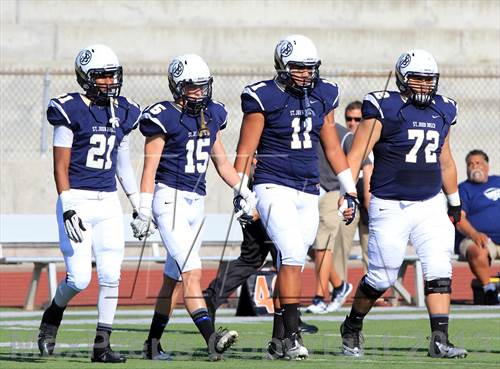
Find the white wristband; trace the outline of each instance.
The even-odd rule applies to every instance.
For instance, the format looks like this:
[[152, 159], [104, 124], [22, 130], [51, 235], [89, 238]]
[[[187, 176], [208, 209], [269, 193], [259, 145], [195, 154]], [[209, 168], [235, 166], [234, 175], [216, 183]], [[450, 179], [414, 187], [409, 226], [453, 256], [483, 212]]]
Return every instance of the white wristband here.
[[127, 195], [128, 198], [134, 210], [136, 211], [139, 209], [140, 205], [140, 200], [141, 198], [139, 193], [137, 192]]
[[337, 177], [339, 181], [340, 185], [340, 194], [342, 195], [346, 193], [357, 193], [355, 184], [352, 176], [352, 172], [350, 168], [348, 168], [337, 174]]
[[245, 197], [244, 193], [246, 194], [250, 192], [248, 188], [248, 184], [249, 180], [248, 176], [244, 173], [239, 172], [238, 175], [239, 175], [241, 180], [236, 185], [232, 187], [234, 191], [234, 195], [236, 196], [240, 194], [244, 197]]
[[60, 195], [59, 194], [59, 199], [60, 199], [63, 211], [63, 213], [67, 211], [72, 209], [74, 207], [71, 194], [69, 190], [65, 190], [67, 191], [62, 191]]
[[139, 213], [143, 214], [150, 217], [152, 212], [152, 207], [153, 193], [141, 192], [140, 195], [140, 200]]
[[446, 196], [448, 200], [449, 205], [454, 206], [458, 206], [461, 204], [459, 192], [458, 191], [456, 192], [451, 194], [447, 194]]

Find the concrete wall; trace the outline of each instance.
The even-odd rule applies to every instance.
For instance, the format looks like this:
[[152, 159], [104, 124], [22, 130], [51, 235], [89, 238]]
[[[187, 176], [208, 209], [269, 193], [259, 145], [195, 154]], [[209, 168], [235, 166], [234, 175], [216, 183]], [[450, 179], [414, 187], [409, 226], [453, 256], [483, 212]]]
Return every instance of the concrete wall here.
[[[269, 76], [273, 71], [273, 49], [278, 39], [290, 33], [302, 33], [311, 37], [317, 45], [323, 61], [322, 71], [332, 75], [341, 88], [342, 98], [341, 110], [350, 99], [359, 98], [368, 91], [382, 88], [386, 78], [358, 79], [338, 78], [338, 70], [389, 69], [402, 51], [416, 47], [425, 48], [433, 53], [444, 71], [473, 73], [477, 70], [490, 70], [497, 78], [456, 79], [442, 78], [440, 90], [460, 101], [460, 120], [453, 141], [460, 179], [464, 179], [463, 155], [470, 149], [480, 146], [488, 150], [496, 173], [500, 172], [500, 153], [497, 146], [499, 121], [500, 1], [408, 1], [404, 0], [374, 1], [82, 1], [24, 1], [2, 0], [0, 4], [0, 72], [12, 69], [71, 69], [75, 55], [80, 48], [92, 43], [106, 43], [114, 49], [127, 70], [166, 71], [167, 62], [175, 55], [186, 52], [195, 52], [204, 56], [213, 70], [258, 70]], [[39, 145], [39, 133], [43, 115], [42, 78], [0, 75], [0, 213], [53, 213], [56, 196], [53, 181], [50, 149], [45, 156], [25, 154], [29, 150], [35, 152]], [[243, 85], [252, 81], [247, 75], [221, 77], [216, 73], [215, 94], [229, 106], [232, 125], [223, 133], [228, 153], [234, 152], [241, 119], [238, 96]], [[142, 80], [138, 75], [126, 78], [124, 91], [146, 105], [167, 94], [166, 79], [162, 76]], [[209, 168], [207, 212], [228, 212], [231, 208], [231, 192]], [[49, 94], [56, 95], [77, 88], [73, 76], [54, 80]], [[142, 163], [139, 158], [133, 162], [139, 178]], [[24, 154], [9, 154], [20, 148]], [[50, 131], [46, 143], [51, 144]]]
[[231, 66], [268, 65], [272, 63], [273, 48], [279, 38], [291, 33], [304, 33], [316, 42], [325, 66], [356, 67], [392, 64], [401, 52], [410, 48], [425, 48], [433, 53], [440, 64], [463, 65], [500, 63], [500, 2], [492, 0], [436, 1], [432, 0], [342, 1], [126, 1], [113, 0], [67, 1], [2, 0], [1, 5], [1, 61], [4, 66], [67, 66], [71, 64], [79, 48], [92, 43], [106, 43], [115, 50], [125, 65], [165, 65], [174, 55], [190, 51], [202, 54], [212, 66]]

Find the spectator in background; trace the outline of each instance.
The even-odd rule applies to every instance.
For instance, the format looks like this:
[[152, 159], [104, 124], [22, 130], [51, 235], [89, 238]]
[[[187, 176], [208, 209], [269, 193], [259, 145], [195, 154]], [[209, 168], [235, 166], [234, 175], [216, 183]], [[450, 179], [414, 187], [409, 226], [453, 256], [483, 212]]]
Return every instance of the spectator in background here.
[[489, 266], [492, 260], [500, 258], [500, 176], [489, 176], [489, 157], [483, 150], [472, 150], [466, 155], [467, 175], [468, 179], [459, 185], [460, 196], [462, 203], [462, 219], [457, 225], [456, 245], [461, 259], [467, 260], [473, 273], [483, 286], [485, 294], [485, 300], [487, 304], [498, 304], [498, 292], [495, 285], [488, 280], [490, 275]]
[[[373, 156], [370, 152], [368, 159], [364, 164], [357, 183], [357, 188], [359, 203], [359, 211], [354, 220], [351, 224], [340, 228], [337, 236], [336, 245], [333, 252], [333, 268], [337, 277], [333, 281], [334, 286], [342, 285], [342, 281], [347, 281], [347, 267], [348, 259], [353, 243], [353, 239], [357, 228], [358, 230], [362, 254], [363, 266], [364, 274], [367, 270], [368, 260], [367, 247], [368, 249], [368, 205], [370, 197], [369, 186], [371, 176], [373, 169]], [[362, 119], [362, 114], [361, 110], [362, 104], [360, 101], [353, 101], [346, 106], [345, 113], [345, 118], [346, 126], [354, 135]], [[328, 311], [333, 311], [337, 310], [345, 303], [348, 293], [334, 293], [335, 295], [328, 307]]]
[[[316, 292], [311, 305], [306, 310], [311, 313], [320, 314], [336, 310], [342, 305], [353, 288], [351, 284], [347, 283], [344, 275], [338, 275], [334, 263], [334, 245], [341, 243], [341, 239], [350, 237], [349, 243], [352, 243], [355, 229], [352, 225], [341, 227], [341, 220], [337, 215], [337, 205], [340, 194], [340, 185], [337, 178], [329, 166], [321, 147], [318, 151], [319, 160], [321, 193], [319, 205], [320, 220], [315, 242], [313, 246], [316, 275]], [[337, 122], [336, 127], [343, 151], [347, 154], [351, 147], [354, 134]], [[361, 117], [360, 106], [352, 102], [345, 108], [345, 117], [356, 105]], [[331, 299], [327, 296], [327, 303], [324, 296], [329, 294], [329, 282], [333, 287]], [[354, 222], [359, 222], [359, 215], [356, 215]], [[347, 227], [352, 227], [350, 231], [344, 233]], [[368, 164], [368, 160], [362, 165]], [[362, 193], [358, 189], [358, 194]]]

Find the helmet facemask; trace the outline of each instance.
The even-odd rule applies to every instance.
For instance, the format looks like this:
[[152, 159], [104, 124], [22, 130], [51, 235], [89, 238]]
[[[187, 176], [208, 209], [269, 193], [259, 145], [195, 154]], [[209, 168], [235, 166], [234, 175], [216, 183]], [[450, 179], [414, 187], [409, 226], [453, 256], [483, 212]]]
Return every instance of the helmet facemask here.
[[[199, 113], [204, 110], [208, 104], [212, 97], [212, 83], [213, 79], [211, 76], [208, 80], [199, 82], [191, 82], [183, 81], [179, 82], [176, 87], [176, 95], [182, 100], [183, 104], [183, 109], [188, 115], [197, 117], [201, 114]], [[196, 88], [200, 88], [202, 93], [197, 96], [193, 96], [191, 91]]]
[[[319, 67], [321, 63], [319, 61], [315, 63], [289, 62], [285, 67], [277, 72], [278, 80], [280, 83], [284, 84], [287, 90], [296, 95], [303, 96], [305, 89], [308, 93], [313, 89], [319, 77]], [[304, 71], [310, 72], [308, 74]]]
[[413, 72], [408, 74], [401, 80], [397, 78], [397, 84], [399, 88], [408, 98], [414, 105], [421, 107], [425, 107], [429, 105], [437, 92], [438, 86], [439, 74], [423, 73], [417, 73]]
[[[77, 69], [77, 80], [80, 85], [85, 91], [87, 96], [93, 100], [107, 100], [110, 98], [115, 98], [120, 95], [123, 79], [123, 75], [122, 66], [117, 67], [101, 68], [91, 69], [85, 74]], [[104, 78], [105, 77], [112, 77], [113, 81], [112, 83], [97, 83], [95, 79]]]

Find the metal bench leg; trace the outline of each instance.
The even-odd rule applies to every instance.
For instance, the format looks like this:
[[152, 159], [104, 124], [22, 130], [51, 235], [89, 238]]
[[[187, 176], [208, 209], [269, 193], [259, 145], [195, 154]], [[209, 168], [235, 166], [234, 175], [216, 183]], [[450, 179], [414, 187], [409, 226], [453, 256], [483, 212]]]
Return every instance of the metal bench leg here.
[[49, 304], [51, 303], [53, 298], [54, 298], [57, 288], [56, 264], [54, 263], [49, 263], [48, 266], [48, 284], [49, 300]]
[[35, 299], [41, 273], [41, 270], [47, 265], [43, 263], [34, 263], [34, 267], [30, 284], [27, 296], [24, 305], [24, 310], [32, 311], [34, 308]]
[[424, 282], [422, 267], [420, 260], [417, 260], [414, 265], [414, 279], [416, 296], [415, 297], [415, 303], [417, 307], [424, 307], [425, 305]]

